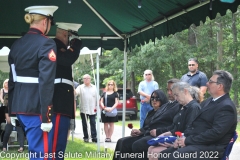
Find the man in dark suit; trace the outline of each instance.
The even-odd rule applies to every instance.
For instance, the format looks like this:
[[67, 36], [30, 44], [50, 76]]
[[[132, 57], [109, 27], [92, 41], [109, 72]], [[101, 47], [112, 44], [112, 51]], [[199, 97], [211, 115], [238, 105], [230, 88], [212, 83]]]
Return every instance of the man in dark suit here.
[[[237, 117], [236, 108], [233, 103], [229, 96], [229, 93], [233, 79], [231, 74], [228, 71], [218, 70], [213, 73], [213, 75], [207, 83], [208, 92], [212, 97], [206, 100], [201, 103], [202, 108], [199, 113], [193, 121], [188, 127], [185, 132], [186, 137], [180, 138], [174, 143], [176, 148], [173, 147], [161, 152], [161, 155], [168, 153], [170, 153], [167, 159], [181, 160], [190, 159], [212, 159], [221, 159], [226, 147], [230, 141], [233, 135], [236, 128], [237, 122]], [[158, 159], [164, 159], [162, 156]], [[180, 147], [176, 147], [177, 145]]]
[[[147, 159], [147, 151], [149, 146], [146, 142], [150, 139], [154, 137], [150, 135], [153, 129], [160, 128], [166, 128], [172, 124], [173, 120], [173, 118], [180, 108], [179, 103], [175, 100], [171, 90], [171, 86], [175, 83], [179, 81], [178, 79], [172, 79], [167, 82], [168, 98], [169, 102], [161, 106], [153, 116], [150, 122], [149, 123], [138, 130], [134, 129], [132, 130], [131, 137], [125, 137], [121, 139], [118, 140], [115, 151], [113, 159], [121, 159], [124, 155], [126, 159], [130, 159], [132, 157], [127, 156], [126, 152], [127, 153], [139, 153], [145, 157], [142, 158]], [[135, 134], [139, 134], [136, 137]], [[144, 151], [144, 156], [143, 154]], [[133, 157], [136, 158], [138, 157]]]

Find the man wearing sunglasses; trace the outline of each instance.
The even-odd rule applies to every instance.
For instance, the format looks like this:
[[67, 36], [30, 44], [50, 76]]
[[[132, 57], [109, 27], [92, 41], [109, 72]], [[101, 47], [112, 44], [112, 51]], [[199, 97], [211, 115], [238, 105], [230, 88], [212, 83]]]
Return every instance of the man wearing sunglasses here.
[[188, 61], [188, 66], [189, 72], [185, 74], [181, 77], [181, 81], [187, 82], [188, 83], [192, 86], [196, 86], [196, 87], [200, 88], [201, 91], [203, 95], [206, 93], [207, 88], [206, 84], [208, 81], [206, 74], [198, 70], [198, 60], [195, 58], [190, 58]]
[[157, 82], [155, 80], [154, 82], [154, 77], [152, 71], [150, 70], [145, 70], [143, 75], [144, 79], [144, 81], [141, 81], [138, 87], [138, 92], [140, 95], [141, 102], [140, 105], [140, 127], [143, 127], [143, 124], [147, 114], [152, 108], [150, 104], [149, 104], [151, 93], [155, 90], [159, 89], [159, 86]]

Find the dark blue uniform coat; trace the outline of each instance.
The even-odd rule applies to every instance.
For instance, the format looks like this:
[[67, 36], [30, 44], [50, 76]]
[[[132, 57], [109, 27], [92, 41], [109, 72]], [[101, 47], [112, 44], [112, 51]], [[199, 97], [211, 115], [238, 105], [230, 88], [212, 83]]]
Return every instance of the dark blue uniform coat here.
[[[53, 100], [53, 109], [54, 113], [58, 113], [64, 115], [74, 118], [75, 117], [74, 108], [74, 95], [73, 86], [70, 85], [65, 83], [56, 83], [55, 86]], [[73, 81], [72, 72], [72, 64], [78, 59], [79, 55], [79, 51], [73, 51], [69, 50], [65, 44], [61, 41], [55, 38], [54, 40], [57, 46], [57, 61], [56, 78], [63, 78], [68, 80]]]
[[[21, 38], [16, 41], [11, 48], [8, 59], [10, 67], [9, 81], [8, 85], [9, 89], [9, 113], [14, 114], [36, 115], [40, 115], [43, 123], [50, 122], [51, 116], [50, 112], [51, 108], [53, 95], [54, 91], [54, 82], [56, 70], [56, 46], [55, 42], [47, 37], [39, 30], [34, 28], [30, 28], [28, 32]], [[13, 75], [12, 70], [13, 72], [12, 64], [16, 65], [15, 66], [16, 75], [24, 77], [34, 77], [38, 78], [39, 83], [30, 83], [14, 82]]]

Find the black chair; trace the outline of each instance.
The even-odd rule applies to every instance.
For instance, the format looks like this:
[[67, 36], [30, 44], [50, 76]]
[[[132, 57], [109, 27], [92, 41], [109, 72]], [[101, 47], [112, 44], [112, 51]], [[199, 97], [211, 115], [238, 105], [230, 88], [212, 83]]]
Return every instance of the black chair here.
[[229, 160], [229, 156], [231, 152], [233, 146], [238, 137], [238, 135], [236, 131], [235, 131], [233, 136], [226, 148], [224, 154], [224, 155], [221, 160]]
[[[6, 123], [5, 116], [5, 107], [0, 107], [0, 126], [3, 122], [4, 125]], [[3, 140], [3, 136], [4, 128], [3, 131], [1, 126], [1, 132], [0, 130], [1, 138], [1, 143]]]

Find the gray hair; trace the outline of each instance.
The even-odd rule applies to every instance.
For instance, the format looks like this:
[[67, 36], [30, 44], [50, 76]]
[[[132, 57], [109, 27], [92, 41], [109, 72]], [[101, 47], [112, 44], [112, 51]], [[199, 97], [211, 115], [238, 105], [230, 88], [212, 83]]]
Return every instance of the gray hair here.
[[168, 79], [167, 83], [173, 83], [180, 82], [180, 80], [175, 78], [173, 78], [169, 80]]
[[213, 75], [217, 75], [218, 76], [217, 80], [218, 84], [222, 84], [224, 89], [225, 94], [226, 93], [229, 93], [230, 90], [232, 85], [233, 78], [232, 74], [227, 71], [221, 70], [218, 70], [214, 71]]
[[178, 88], [179, 91], [184, 91], [182, 90], [186, 89], [192, 97], [194, 99], [198, 101], [199, 102], [201, 102], [202, 101], [200, 89], [197, 87], [189, 86], [191, 85], [186, 82], [181, 82], [183, 81], [179, 82], [173, 84], [171, 89], [174, 90], [172, 89]]
[[87, 77], [91, 78], [92, 77], [88, 74], [86, 74], [82, 76], [84, 77], [82, 78]]

